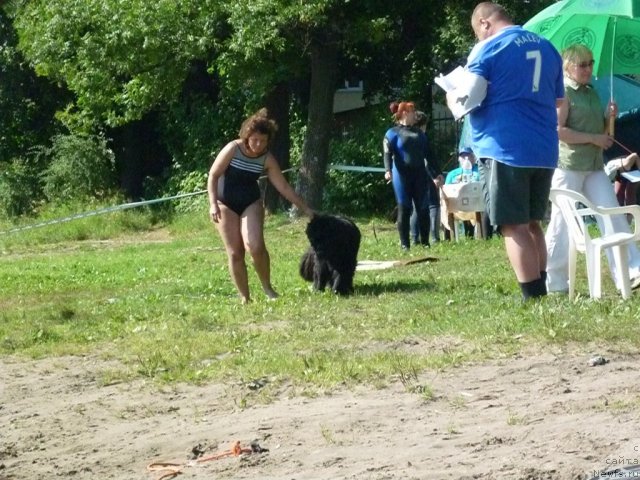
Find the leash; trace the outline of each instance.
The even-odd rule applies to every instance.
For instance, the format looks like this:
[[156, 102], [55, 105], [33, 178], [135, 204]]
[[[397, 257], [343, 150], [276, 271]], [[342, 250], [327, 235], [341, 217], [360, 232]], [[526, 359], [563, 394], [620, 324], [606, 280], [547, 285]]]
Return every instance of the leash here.
[[615, 143], [621, 147], [627, 152], [630, 154], [635, 153], [632, 151], [627, 147], [615, 139], [616, 138], [611, 137], [611, 138]]
[[229, 449], [212, 455], [183, 463], [159, 461], [150, 463], [147, 467], [147, 471], [152, 472], [158, 472], [163, 474], [155, 480], [172, 479], [183, 473], [184, 468], [193, 466], [210, 461], [232, 456], [239, 456], [244, 454], [261, 453], [268, 452], [268, 449], [263, 448], [255, 441], [250, 443], [250, 447], [242, 447], [240, 441], [236, 441]]

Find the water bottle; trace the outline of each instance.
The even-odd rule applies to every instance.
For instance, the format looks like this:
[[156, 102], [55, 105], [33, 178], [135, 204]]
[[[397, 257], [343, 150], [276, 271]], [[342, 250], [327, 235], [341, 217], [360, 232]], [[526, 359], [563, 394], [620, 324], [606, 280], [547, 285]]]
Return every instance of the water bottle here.
[[468, 157], [464, 157], [461, 162], [462, 173], [461, 177], [461, 182], [464, 183], [468, 183], [472, 181], [472, 177], [473, 173], [472, 168], [472, 164]]

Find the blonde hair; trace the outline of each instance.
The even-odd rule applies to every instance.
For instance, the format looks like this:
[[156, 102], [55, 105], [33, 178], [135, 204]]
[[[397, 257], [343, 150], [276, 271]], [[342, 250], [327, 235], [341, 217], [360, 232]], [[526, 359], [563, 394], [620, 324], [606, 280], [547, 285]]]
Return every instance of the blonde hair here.
[[569, 67], [576, 64], [593, 59], [593, 55], [591, 50], [583, 44], [572, 44], [564, 49], [562, 52], [563, 66], [564, 71], [568, 72]]

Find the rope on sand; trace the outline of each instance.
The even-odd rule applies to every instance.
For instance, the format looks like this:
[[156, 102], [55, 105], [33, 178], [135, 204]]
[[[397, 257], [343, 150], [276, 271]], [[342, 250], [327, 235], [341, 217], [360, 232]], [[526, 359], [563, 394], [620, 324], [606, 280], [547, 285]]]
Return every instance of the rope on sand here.
[[382, 261], [374, 260], [363, 260], [358, 262], [356, 269], [357, 271], [381, 270], [410, 265], [418, 263], [439, 261], [436, 257], [422, 257], [417, 259], [399, 260]]

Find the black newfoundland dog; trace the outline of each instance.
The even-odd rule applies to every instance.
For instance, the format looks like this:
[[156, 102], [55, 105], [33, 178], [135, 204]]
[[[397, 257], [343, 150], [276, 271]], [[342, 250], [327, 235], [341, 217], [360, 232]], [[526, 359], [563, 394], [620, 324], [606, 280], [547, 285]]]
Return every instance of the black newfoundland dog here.
[[311, 245], [302, 257], [299, 270], [302, 277], [313, 284], [314, 289], [322, 291], [328, 284], [335, 294], [347, 295], [353, 292], [353, 278], [356, 270], [361, 234], [355, 223], [345, 217], [323, 214], [315, 214], [306, 227], [306, 233]]

